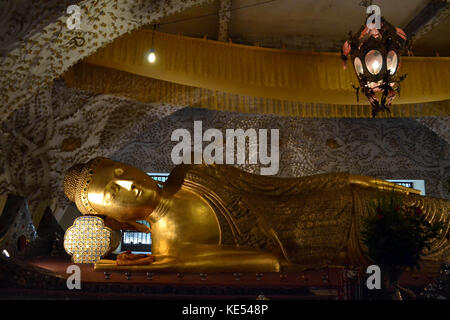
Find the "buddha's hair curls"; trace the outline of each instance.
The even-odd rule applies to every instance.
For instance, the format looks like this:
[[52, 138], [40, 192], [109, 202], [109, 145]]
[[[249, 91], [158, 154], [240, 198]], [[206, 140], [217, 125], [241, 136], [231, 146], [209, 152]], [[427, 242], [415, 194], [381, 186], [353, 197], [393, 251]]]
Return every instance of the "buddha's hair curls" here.
[[68, 199], [75, 203], [79, 211], [84, 215], [93, 215], [98, 214], [91, 206], [88, 200], [88, 189], [94, 173], [99, 164], [106, 161], [113, 161], [109, 159], [101, 157], [97, 157], [83, 164], [84, 163], [77, 164], [68, 169], [64, 177], [64, 192]]

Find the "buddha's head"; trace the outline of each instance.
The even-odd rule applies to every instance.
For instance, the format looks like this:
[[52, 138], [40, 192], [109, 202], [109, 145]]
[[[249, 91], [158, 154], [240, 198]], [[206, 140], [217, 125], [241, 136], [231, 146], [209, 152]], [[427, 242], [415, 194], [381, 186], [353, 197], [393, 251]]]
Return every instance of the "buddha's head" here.
[[84, 164], [78, 164], [69, 169], [64, 178], [64, 191], [69, 200], [74, 201], [81, 214], [104, 215], [113, 218], [119, 221], [133, 221], [145, 219], [155, 208], [159, 202], [160, 198], [160, 189], [155, 181], [144, 172], [134, 167], [105, 158], [96, 158]]

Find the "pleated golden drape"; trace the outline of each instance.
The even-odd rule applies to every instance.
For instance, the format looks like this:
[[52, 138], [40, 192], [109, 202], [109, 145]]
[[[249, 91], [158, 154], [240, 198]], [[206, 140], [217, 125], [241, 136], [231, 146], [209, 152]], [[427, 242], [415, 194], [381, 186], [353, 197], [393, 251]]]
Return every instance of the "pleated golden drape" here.
[[[64, 80], [69, 87], [75, 87], [95, 93], [119, 95], [143, 102], [153, 102], [205, 108], [216, 110], [262, 114], [273, 114], [285, 116], [293, 116], [305, 118], [371, 118], [371, 110], [370, 105], [305, 103], [278, 99], [265, 98], [243, 95], [183, 85], [137, 75], [109, 68], [83, 63], [79, 63], [69, 70], [64, 76]], [[449, 100], [432, 102], [396, 105], [392, 106], [391, 113], [379, 113], [376, 117], [412, 117], [435, 116], [449, 116]], [[353, 93], [354, 101], [357, 98]]]
[[[247, 46], [156, 32], [144, 29], [139, 29], [116, 40], [86, 59], [88, 63], [116, 69], [143, 76], [189, 86], [224, 92], [256, 97], [308, 103], [337, 104], [356, 104], [354, 90], [351, 85], [358, 83], [351, 64], [344, 70], [338, 53], [309, 53]], [[394, 101], [395, 104], [423, 103], [450, 99], [450, 58], [442, 57], [404, 57], [398, 74], [407, 74], [407, 78], [402, 84], [401, 96]], [[151, 64], [145, 59], [150, 49], [153, 35], [157, 58], [155, 64]]]

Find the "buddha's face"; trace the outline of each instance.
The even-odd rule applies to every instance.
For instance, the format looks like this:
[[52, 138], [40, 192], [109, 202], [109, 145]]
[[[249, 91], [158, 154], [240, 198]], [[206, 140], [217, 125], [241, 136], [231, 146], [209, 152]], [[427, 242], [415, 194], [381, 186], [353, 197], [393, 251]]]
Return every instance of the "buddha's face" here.
[[143, 220], [152, 212], [158, 203], [160, 191], [156, 182], [146, 174], [137, 168], [118, 162], [108, 160], [100, 163], [94, 171], [88, 190], [88, 200], [93, 209], [99, 214], [108, 216], [122, 222], [129, 221]]

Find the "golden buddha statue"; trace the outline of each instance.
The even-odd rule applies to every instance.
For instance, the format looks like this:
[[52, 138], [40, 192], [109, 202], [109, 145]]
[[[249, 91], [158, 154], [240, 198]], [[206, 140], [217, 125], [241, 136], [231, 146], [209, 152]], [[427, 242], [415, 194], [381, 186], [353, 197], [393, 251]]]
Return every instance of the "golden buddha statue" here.
[[[178, 165], [172, 172], [162, 188], [148, 175], [137, 168], [105, 158], [95, 158], [87, 163], [74, 166], [67, 173], [64, 179], [64, 190], [68, 198], [74, 202], [82, 214], [103, 216], [107, 225], [114, 229], [132, 229], [152, 233], [152, 253], [156, 261], [146, 265], [115, 267], [119, 268], [187, 272], [213, 272], [230, 271], [253, 272], [274, 272], [340, 266], [362, 266], [370, 264], [365, 248], [360, 239], [360, 220], [367, 215], [375, 195], [380, 192], [395, 191], [401, 194], [407, 204], [419, 206], [430, 221], [446, 221], [446, 229], [434, 242], [426, 258], [435, 265], [450, 260], [450, 246], [448, 238], [450, 221], [449, 217], [450, 201], [420, 196], [418, 191], [375, 178], [351, 175], [347, 173], [322, 174], [297, 178], [284, 178], [254, 175], [228, 165]], [[96, 269], [113, 269], [116, 262], [109, 260], [101, 260], [94, 265]], [[152, 230], [136, 221], [145, 220], [150, 223]]]

